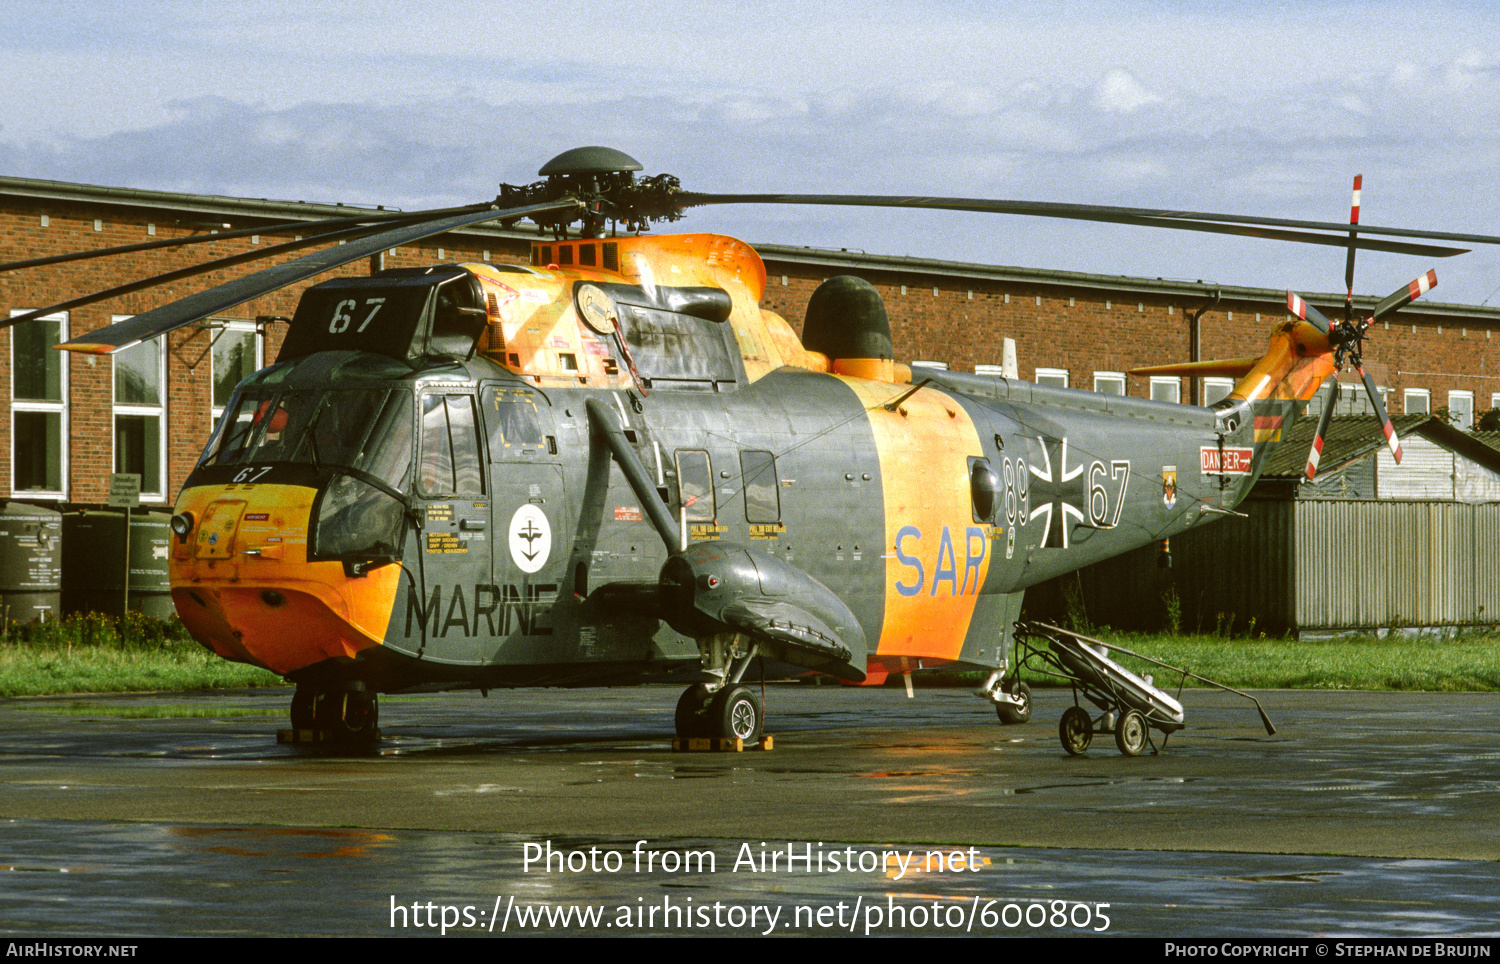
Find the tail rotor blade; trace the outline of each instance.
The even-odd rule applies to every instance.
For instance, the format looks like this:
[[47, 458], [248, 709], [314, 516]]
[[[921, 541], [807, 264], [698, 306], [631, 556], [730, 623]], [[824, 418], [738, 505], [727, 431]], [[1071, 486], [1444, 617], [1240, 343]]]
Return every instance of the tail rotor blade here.
[[1391, 420], [1381, 399], [1377, 388], [1373, 380], [1360, 364], [1357, 369], [1361, 377], [1365, 388], [1375, 412], [1380, 419], [1384, 436], [1396, 463], [1400, 464], [1402, 457], [1402, 449]]
[[1362, 186], [1362, 175], [1355, 175], [1354, 180], [1350, 219], [1349, 244], [1346, 262], [1345, 280], [1347, 291], [1345, 309], [1345, 317], [1347, 321], [1352, 315], [1354, 267], [1357, 249], [1357, 227], [1359, 220]]
[[1299, 296], [1288, 289], [1287, 294], [1287, 309], [1299, 318], [1308, 322], [1325, 335], [1330, 332], [1331, 326], [1329, 319]]
[[1404, 307], [1423, 295], [1437, 284], [1436, 270], [1431, 270], [1390, 295], [1377, 304], [1371, 323], [1383, 320], [1387, 316]]
[[1337, 379], [1333, 377], [1330, 397], [1319, 419], [1315, 438], [1309, 454], [1305, 474], [1307, 480], [1312, 481], [1316, 474], [1327, 434], [1332, 415], [1338, 402], [1340, 387]]

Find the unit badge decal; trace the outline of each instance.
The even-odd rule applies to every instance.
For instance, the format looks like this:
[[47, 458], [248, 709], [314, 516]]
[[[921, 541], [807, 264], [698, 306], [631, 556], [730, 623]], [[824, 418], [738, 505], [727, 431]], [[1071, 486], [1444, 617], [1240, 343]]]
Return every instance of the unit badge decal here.
[[549, 556], [551, 539], [550, 525], [545, 514], [536, 505], [526, 504], [518, 508], [511, 520], [509, 527], [509, 545], [512, 558], [518, 568], [527, 573], [535, 573], [544, 566]]

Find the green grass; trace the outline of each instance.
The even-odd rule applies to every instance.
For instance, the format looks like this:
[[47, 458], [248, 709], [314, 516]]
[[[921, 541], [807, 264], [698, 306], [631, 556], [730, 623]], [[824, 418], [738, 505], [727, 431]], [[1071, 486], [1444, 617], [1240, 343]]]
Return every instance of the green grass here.
[[[1489, 634], [1461, 634], [1450, 638], [1350, 636], [1324, 640], [1254, 639], [1114, 633], [1105, 628], [1090, 635], [1239, 689], [1256, 688], [1340, 689], [1423, 691], [1500, 691], [1500, 636]], [[1180, 675], [1127, 656], [1110, 654], [1116, 661], [1140, 674], [1151, 673], [1159, 686], [1174, 691]], [[1202, 686], [1189, 678], [1187, 686]]]
[[62, 620], [25, 626], [11, 625], [0, 638], [0, 696], [235, 688], [283, 684], [281, 678], [265, 670], [223, 660], [192, 640], [177, 620], [157, 620], [133, 612], [122, 620], [97, 614], [71, 616]]
[[[1343, 637], [1329, 640], [1251, 639], [1185, 635], [1116, 633], [1104, 628], [1090, 634], [1236, 688], [1354, 689], [1420, 691], [1500, 691], [1500, 635], [1476, 632], [1450, 637]], [[175, 691], [283, 685], [283, 679], [267, 671], [223, 660], [194, 642], [176, 620], [160, 621], [132, 613], [123, 620], [92, 614], [27, 627], [11, 626], [0, 637], [0, 697], [142, 691]], [[1178, 674], [1125, 656], [1115, 659], [1138, 673], [1150, 673], [1164, 689], [1176, 690]], [[976, 685], [984, 674], [917, 674], [919, 685]], [[182, 714], [185, 708], [159, 707], [132, 711], [159, 718]], [[1025, 676], [1032, 685], [1046, 685], [1048, 680], [1029, 672]], [[192, 711], [216, 717], [227, 712], [208, 708]], [[78, 712], [98, 713], [97, 708], [86, 707]]]
[[270, 709], [253, 709], [217, 706], [180, 705], [119, 705], [75, 702], [63, 704], [46, 703], [23, 707], [28, 710], [61, 715], [84, 717], [104, 717], [130, 719], [207, 719], [249, 717], [284, 717], [286, 712], [284, 708]]

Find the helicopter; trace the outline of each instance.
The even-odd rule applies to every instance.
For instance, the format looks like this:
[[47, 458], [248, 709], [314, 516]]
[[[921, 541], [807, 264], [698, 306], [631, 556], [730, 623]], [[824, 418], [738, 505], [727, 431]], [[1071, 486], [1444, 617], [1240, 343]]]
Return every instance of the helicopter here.
[[[1030, 693], [1010, 656], [1026, 587], [1234, 513], [1287, 428], [1332, 374], [1357, 369], [1399, 461], [1399, 443], [1362, 360], [1365, 331], [1436, 284], [1432, 271], [1387, 297], [1365, 319], [1352, 316], [1354, 251], [1363, 248], [1443, 257], [1464, 251], [1432, 240], [1500, 243], [1498, 238], [1359, 226], [1356, 201], [1350, 225], [1161, 210], [958, 198], [687, 193], [671, 174], [637, 178], [640, 162], [612, 148], [568, 150], [539, 169], [543, 179], [468, 208], [342, 217], [291, 241], [17, 316], [13, 323], [148, 285], [316, 244], [333, 245], [71, 339], [67, 351], [112, 353], [361, 258], [475, 223], [530, 219], [540, 228], [527, 264], [447, 264], [336, 278], [305, 289], [275, 363], [241, 381], [176, 500], [170, 561], [172, 599], [188, 632], [220, 656], [265, 667], [294, 683], [291, 726], [358, 741], [378, 735], [378, 694], [423, 688], [682, 684], [674, 721], [677, 736], [759, 740], [765, 711], [751, 680], [819, 674], [858, 684], [938, 666], [984, 670], [980, 692], [1006, 724], [1030, 719]], [[1203, 408], [1038, 385], [1009, 378], [911, 367], [897, 362], [881, 295], [858, 277], [831, 277], [811, 297], [802, 334], [763, 307], [766, 268], [750, 245], [718, 234], [642, 234], [694, 207], [728, 203], [854, 204], [1071, 218], [1347, 247], [1348, 302], [1336, 322], [1293, 293], [1262, 357], [1140, 369], [1138, 373], [1236, 377], [1229, 397]], [[88, 253], [92, 256], [185, 242], [179, 239]]]

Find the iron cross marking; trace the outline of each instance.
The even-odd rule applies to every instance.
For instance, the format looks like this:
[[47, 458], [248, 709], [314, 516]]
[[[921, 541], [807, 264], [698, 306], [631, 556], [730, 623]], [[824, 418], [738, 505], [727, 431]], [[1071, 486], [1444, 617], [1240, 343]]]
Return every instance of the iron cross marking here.
[[1086, 482], [1082, 462], [1069, 468], [1069, 443], [1066, 437], [1059, 439], [1044, 435], [1030, 446], [1040, 459], [1034, 457], [1028, 467], [1031, 474], [1040, 485], [1033, 483], [1031, 501], [1034, 506], [1027, 521], [1042, 520], [1043, 532], [1040, 546], [1044, 548], [1069, 548], [1071, 532], [1075, 525], [1086, 523], [1087, 517], [1084, 510]]

